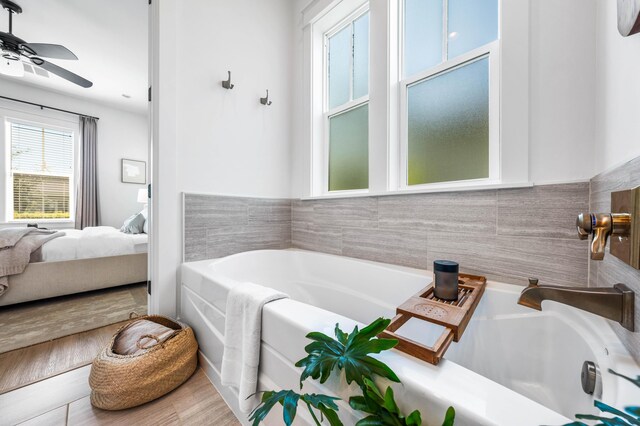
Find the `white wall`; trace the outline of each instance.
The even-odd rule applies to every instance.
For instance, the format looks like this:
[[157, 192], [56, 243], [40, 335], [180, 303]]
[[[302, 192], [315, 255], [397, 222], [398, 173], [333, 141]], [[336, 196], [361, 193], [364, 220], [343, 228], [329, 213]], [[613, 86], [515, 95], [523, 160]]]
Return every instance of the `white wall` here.
[[[289, 173], [291, 106], [291, 47], [292, 43], [291, 4], [290, 0], [238, 0], [231, 2], [212, 2], [208, 0], [186, 0], [178, 2], [177, 19], [177, 79], [178, 173], [181, 191], [284, 197], [289, 195]], [[221, 87], [221, 80], [226, 79], [228, 70], [232, 71], [232, 80], [235, 86], [231, 91]], [[274, 104], [268, 107], [259, 104], [259, 98], [265, 96], [267, 88]]]
[[[146, 115], [116, 109], [112, 107], [73, 97], [4, 79], [0, 83], [0, 95], [10, 97], [99, 117], [98, 128], [98, 176], [100, 212], [102, 224], [116, 227], [120, 227], [125, 219], [142, 208], [136, 201], [138, 188], [144, 188], [144, 185], [127, 184], [121, 183], [121, 158], [127, 158], [148, 161], [148, 124]], [[3, 107], [23, 112], [54, 117], [63, 117], [67, 120], [78, 120], [74, 116], [9, 101], [2, 100]]]
[[620, 35], [617, 29], [616, 1], [608, 0], [596, 0], [597, 5], [596, 44], [596, 127], [595, 132], [596, 138], [595, 155], [596, 161], [595, 174], [619, 165], [640, 155], [640, 33], [626, 38]]
[[[182, 258], [182, 227], [181, 194], [185, 191], [249, 196], [288, 197], [290, 192], [291, 98], [291, 47], [292, 43], [291, 0], [240, 0], [221, 2], [206, 0], [165, 0], [153, 3], [152, 47], [154, 66], [152, 77], [154, 118], [153, 130], [152, 235], [152, 282], [151, 311], [175, 315], [177, 295], [178, 268]], [[226, 79], [228, 70], [232, 71], [233, 90], [222, 89], [221, 81]], [[258, 102], [268, 88], [273, 105], [266, 107]]]
[[[545, 1], [531, 0], [530, 121], [530, 178], [535, 184], [552, 183], [591, 179], [594, 173], [593, 159], [595, 123], [594, 117], [595, 111], [595, 6], [596, 0], [563, 0]], [[609, 0], [602, 0], [611, 3], [616, 3]]]

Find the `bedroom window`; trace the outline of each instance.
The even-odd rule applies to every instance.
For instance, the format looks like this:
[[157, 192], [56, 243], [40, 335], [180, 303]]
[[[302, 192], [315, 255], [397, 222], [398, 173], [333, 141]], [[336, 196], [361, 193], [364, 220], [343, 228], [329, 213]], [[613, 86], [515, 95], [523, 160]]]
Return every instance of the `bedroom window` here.
[[40, 125], [17, 122], [7, 122], [10, 143], [10, 177], [8, 184], [10, 220], [16, 221], [25, 220], [71, 220], [73, 201], [74, 163], [74, 134], [72, 130], [46, 127]]
[[369, 115], [368, 111], [369, 93], [369, 14], [367, 10], [359, 10], [345, 22], [325, 34], [326, 66], [326, 98], [324, 104], [326, 133], [325, 137], [328, 153], [328, 191], [367, 190], [369, 178], [368, 153], [368, 131]]

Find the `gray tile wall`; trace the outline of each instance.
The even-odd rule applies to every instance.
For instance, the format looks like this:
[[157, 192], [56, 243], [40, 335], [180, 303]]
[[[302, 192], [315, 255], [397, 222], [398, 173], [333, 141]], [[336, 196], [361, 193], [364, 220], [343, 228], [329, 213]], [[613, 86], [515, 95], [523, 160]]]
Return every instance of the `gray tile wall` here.
[[[610, 195], [612, 191], [624, 190], [640, 186], [640, 157], [639, 157], [611, 171], [596, 176], [591, 180], [590, 201], [590, 207], [592, 212], [611, 212]], [[636, 292], [636, 306], [640, 308], [640, 271], [633, 268], [607, 253], [603, 261], [590, 261], [590, 285], [610, 287], [617, 283], [624, 283]], [[617, 334], [639, 363], [640, 361], [640, 332], [633, 333], [626, 330], [617, 323], [610, 322]], [[636, 309], [636, 328], [640, 328], [640, 309]]]
[[539, 186], [531, 188], [431, 194], [421, 194], [305, 201], [292, 200], [292, 243], [294, 247], [420, 268], [429, 268], [435, 259], [451, 259], [460, 262], [462, 271], [485, 275], [493, 279], [525, 285], [529, 276], [538, 277], [542, 283], [577, 286], [588, 286], [587, 242], [578, 240], [575, 231], [575, 220], [578, 213], [588, 210], [589, 183], [571, 184]]
[[270, 199], [184, 194], [184, 261], [192, 261], [216, 258], [249, 250], [266, 249], [281, 249], [291, 247], [291, 199]]

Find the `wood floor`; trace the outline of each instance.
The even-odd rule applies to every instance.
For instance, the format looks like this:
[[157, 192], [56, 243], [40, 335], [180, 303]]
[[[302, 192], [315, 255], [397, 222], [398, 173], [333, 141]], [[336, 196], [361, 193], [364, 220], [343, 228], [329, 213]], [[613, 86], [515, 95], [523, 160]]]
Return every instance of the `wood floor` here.
[[[111, 412], [98, 409], [91, 406], [89, 399], [90, 389], [87, 381], [91, 366], [87, 365], [0, 395], [0, 425], [44, 425], [48, 426], [71, 425], [198, 425], [235, 426], [240, 424], [224, 401], [200, 369], [182, 386], [161, 398], [144, 405], [127, 410]], [[48, 360], [47, 353], [54, 354], [57, 359], [72, 359], [75, 352], [85, 342], [88, 346], [91, 339], [97, 339], [96, 335], [82, 333], [71, 337], [75, 339], [74, 343], [64, 342], [59, 339], [49, 343], [49, 349], [28, 355], [25, 351], [24, 361], [15, 357], [9, 360], [5, 358], [0, 361], [5, 371], [11, 370], [13, 365], [24, 365], [27, 370], [37, 371], [47, 368]]]
[[39, 425], [46, 426], [83, 425], [194, 425], [239, 426], [239, 422], [200, 368], [194, 374], [188, 381], [179, 388], [159, 399], [135, 408], [119, 411], [104, 411], [90, 405], [88, 379], [91, 366], [86, 366], [19, 389], [0, 396], [0, 425]]
[[104, 326], [127, 320], [131, 312], [136, 312], [139, 316], [147, 313], [147, 302], [146, 283], [129, 285], [14, 305], [0, 307], [0, 353], [6, 352]]
[[102, 348], [106, 346], [114, 333], [124, 322], [115, 324], [84, 332], [0, 354], [0, 394], [10, 391], [15, 389], [82, 366], [89, 365]]

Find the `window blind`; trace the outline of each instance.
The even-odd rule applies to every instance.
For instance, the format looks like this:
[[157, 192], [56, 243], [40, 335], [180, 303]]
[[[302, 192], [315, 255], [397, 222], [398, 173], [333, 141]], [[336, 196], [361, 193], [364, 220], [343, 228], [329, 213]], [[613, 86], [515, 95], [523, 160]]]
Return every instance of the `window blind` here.
[[69, 131], [53, 129], [19, 123], [11, 123], [10, 129], [11, 139], [11, 169], [13, 189], [13, 219], [70, 219], [70, 186], [73, 181], [73, 132]]

